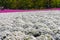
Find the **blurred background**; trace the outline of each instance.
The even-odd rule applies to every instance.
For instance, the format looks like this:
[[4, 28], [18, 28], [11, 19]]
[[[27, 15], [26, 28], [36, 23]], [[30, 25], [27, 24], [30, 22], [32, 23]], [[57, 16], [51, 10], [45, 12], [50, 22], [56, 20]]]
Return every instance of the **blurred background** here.
[[6, 9], [26, 9], [24, 10], [29, 9], [42, 9], [55, 8], [60, 8], [60, 0], [0, 0], [0, 9], [3, 9], [1, 8]]

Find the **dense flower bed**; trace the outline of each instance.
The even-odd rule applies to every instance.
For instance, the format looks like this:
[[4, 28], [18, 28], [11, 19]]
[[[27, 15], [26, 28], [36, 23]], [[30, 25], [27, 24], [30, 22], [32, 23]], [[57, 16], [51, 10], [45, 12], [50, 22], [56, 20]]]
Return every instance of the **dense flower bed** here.
[[56, 10], [57, 11], [53, 10], [48, 10], [50, 11], [38, 11], [24, 12], [9, 12], [8, 14], [8, 12], [4, 14], [2, 12], [0, 15], [0, 40], [60, 40], [60, 11]]

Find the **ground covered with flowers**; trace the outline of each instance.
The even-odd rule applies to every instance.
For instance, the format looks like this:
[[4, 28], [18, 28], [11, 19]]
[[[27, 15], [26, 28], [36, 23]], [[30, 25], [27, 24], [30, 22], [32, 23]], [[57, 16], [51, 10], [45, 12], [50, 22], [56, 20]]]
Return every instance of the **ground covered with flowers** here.
[[2, 13], [0, 15], [0, 40], [60, 40], [60, 12], [59, 14], [60, 11], [52, 11], [48, 10], [50, 11], [42, 11], [28, 12], [16, 12]]

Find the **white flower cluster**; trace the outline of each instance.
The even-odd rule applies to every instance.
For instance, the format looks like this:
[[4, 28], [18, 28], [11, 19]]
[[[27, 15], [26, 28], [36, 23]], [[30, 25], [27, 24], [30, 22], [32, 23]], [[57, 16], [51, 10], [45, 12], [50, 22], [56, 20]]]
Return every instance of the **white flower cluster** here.
[[54, 15], [44, 14], [43, 12], [43, 14], [40, 12], [35, 12], [37, 13], [31, 12], [33, 13], [27, 12], [23, 13], [25, 12], [16, 12], [16, 14], [14, 13], [10, 13], [6, 14], [8, 13], [4, 14], [0, 14], [0, 40], [60, 40], [60, 16], [56, 15], [52, 14]]

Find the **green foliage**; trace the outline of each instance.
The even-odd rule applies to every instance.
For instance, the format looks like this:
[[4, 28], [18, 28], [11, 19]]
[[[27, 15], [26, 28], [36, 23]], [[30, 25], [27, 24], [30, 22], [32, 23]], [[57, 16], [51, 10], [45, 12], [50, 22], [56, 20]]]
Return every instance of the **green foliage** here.
[[57, 6], [57, 0], [51, 0], [51, 7], [56, 8]]
[[55, 8], [60, 7], [60, 0], [51, 0], [51, 7]]
[[[50, 5], [52, 8], [60, 7], [60, 0], [49, 0], [51, 1], [45, 0], [0, 0], [0, 6], [3, 6], [7, 8], [8, 9], [40, 9], [47, 8], [48, 5]], [[49, 4], [47, 3], [49, 2]]]
[[57, 7], [60, 7], [60, 0], [57, 0], [56, 3]]
[[32, 8], [33, 4], [32, 0], [20, 0], [19, 3], [19, 9], [28, 9], [31, 8], [29, 9], [33, 8], [33, 6]]
[[45, 7], [47, 0], [37, 0], [35, 3], [35, 8], [41, 9], [39, 8], [45, 8], [46, 6]]

